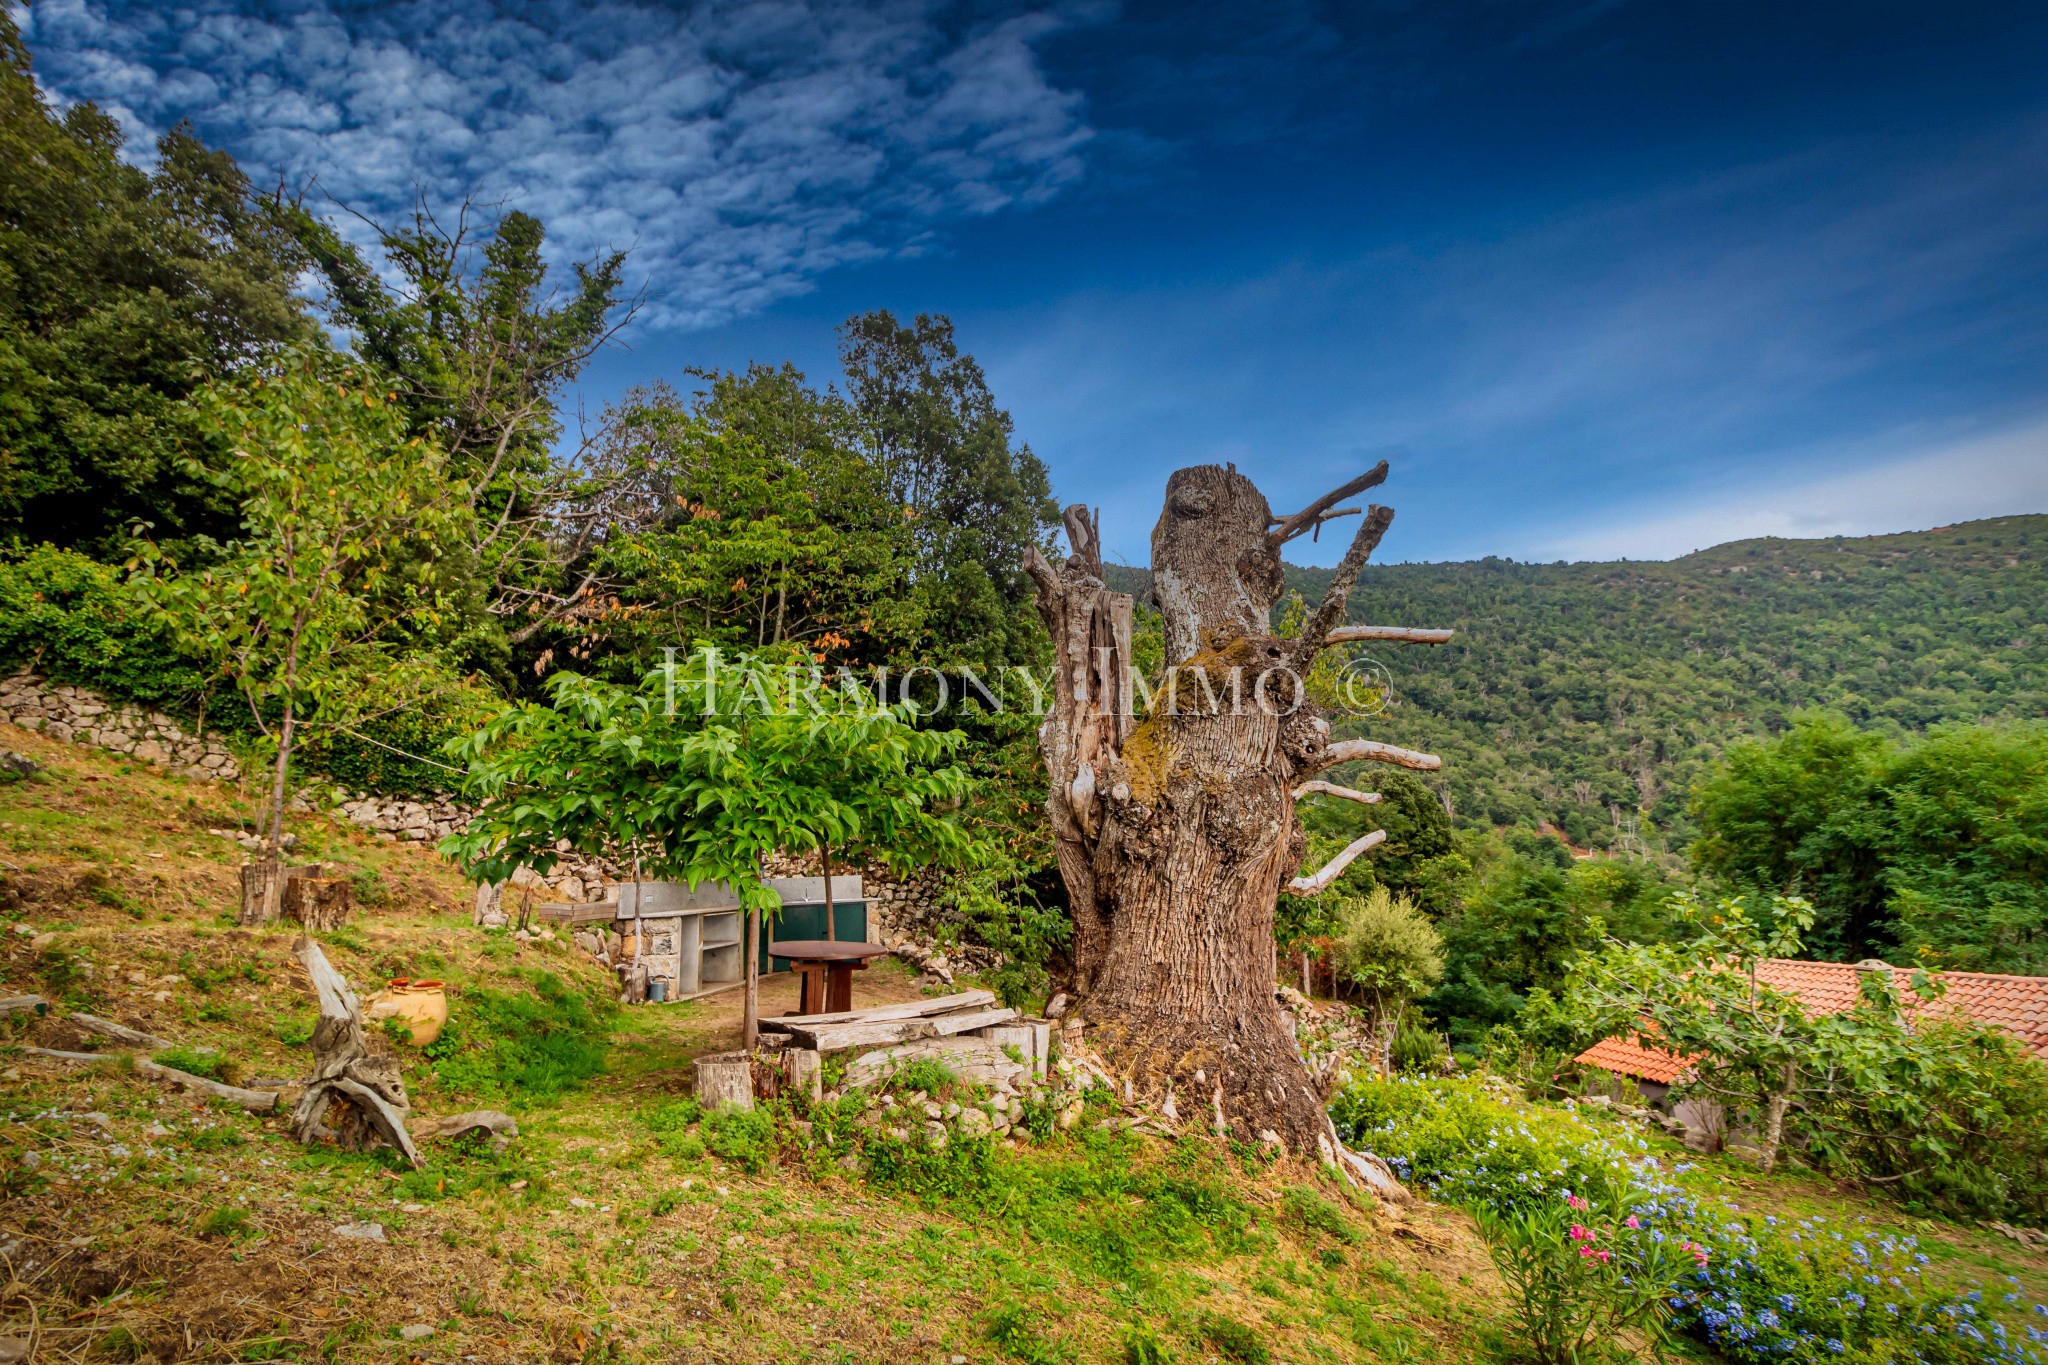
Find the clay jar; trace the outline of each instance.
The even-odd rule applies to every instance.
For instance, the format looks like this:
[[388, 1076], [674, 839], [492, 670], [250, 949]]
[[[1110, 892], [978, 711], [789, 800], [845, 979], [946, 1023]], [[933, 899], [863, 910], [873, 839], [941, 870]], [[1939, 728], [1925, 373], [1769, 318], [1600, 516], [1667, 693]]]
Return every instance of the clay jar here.
[[443, 982], [438, 980], [397, 978], [392, 980], [388, 989], [373, 1000], [364, 1015], [369, 1023], [394, 1018], [410, 1031], [410, 1041], [416, 1046], [426, 1046], [437, 1039], [448, 1017], [448, 1006]]

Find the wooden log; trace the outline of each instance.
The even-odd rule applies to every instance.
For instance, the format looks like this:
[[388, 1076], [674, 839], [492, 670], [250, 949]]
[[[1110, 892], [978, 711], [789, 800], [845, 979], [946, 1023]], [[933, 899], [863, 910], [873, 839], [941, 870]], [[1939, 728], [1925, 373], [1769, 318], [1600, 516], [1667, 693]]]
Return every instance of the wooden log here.
[[695, 1064], [696, 1099], [705, 1110], [714, 1110], [727, 1106], [752, 1110], [754, 1089], [751, 1063], [745, 1053], [722, 1053], [700, 1057]]
[[37, 995], [30, 994], [5, 997], [0, 997], [0, 1017], [6, 1017], [19, 1013], [32, 1012], [40, 1017], [48, 1012], [48, 1001]]
[[108, 1037], [132, 1046], [161, 1049], [177, 1046], [174, 1042], [91, 1014], [74, 1012], [66, 1016], [69, 1022], [85, 1030]]
[[457, 1115], [441, 1117], [415, 1117], [410, 1121], [409, 1130], [416, 1140], [451, 1140], [479, 1131], [486, 1131], [495, 1136], [518, 1136], [518, 1127], [514, 1117], [499, 1111], [469, 1111]]
[[294, 875], [286, 880], [283, 896], [283, 917], [298, 922], [309, 932], [329, 932], [346, 926], [353, 908], [352, 885], [349, 879], [299, 876]]
[[118, 1059], [125, 1054], [77, 1052], [43, 1048], [31, 1045], [22, 1045], [22, 1051], [26, 1054], [42, 1058], [70, 1063], [91, 1063]]
[[293, 1112], [294, 1133], [303, 1144], [329, 1139], [350, 1150], [367, 1150], [387, 1144], [398, 1148], [416, 1169], [423, 1162], [406, 1126], [410, 1109], [398, 1063], [392, 1058], [371, 1056], [365, 1043], [359, 1004], [346, 983], [311, 937], [300, 937], [296, 952], [315, 990], [321, 1014], [310, 1043], [316, 1059], [313, 1075]]
[[986, 990], [970, 990], [940, 997], [840, 1012], [805, 1015], [786, 1015], [776, 1018], [764, 1018], [760, 1023], [763, 1030], [786, 1031], [794, 1027], [853, 1022], [877, 1022], [917, 1018], [994, 1005], [996, 998], [993, 992]]
[[914, 1019], [833, 1024], [791, 1028], [787, 1030], [799, 1047], [825, 1052], [903, 1042], [940, 1036], [931, 1020]]
[[135, 1071], [141, 1075], [189, 1090], [196, 1090], [233, 1103], [251, 1112], [269, 1112], [276, 1107], [279, 1097], [276, 1092], [250, 1090], [203, 1078], [174, 1068], [163, 1066], [146, 1057], [137, 1057], [134, 1062]]
[[1007, 1023], [1019, 1017], [1019, 1011], [1004, 1006], [971, 1012], [945, 1015], [927, 1020], [938, 1037], [969, 1033]]
[[986, 1083], [1015, 1080], [1029, 1073], [1029, 1067], [1015, 1063], [982, 1037], [969, 1035], [924, 1040], [864, 1053], [848, 1064], [843, 1084], [851, 1089], [884, 1081], [903, 1066], [923, 1057], [937, 1060], [961, 1079]]

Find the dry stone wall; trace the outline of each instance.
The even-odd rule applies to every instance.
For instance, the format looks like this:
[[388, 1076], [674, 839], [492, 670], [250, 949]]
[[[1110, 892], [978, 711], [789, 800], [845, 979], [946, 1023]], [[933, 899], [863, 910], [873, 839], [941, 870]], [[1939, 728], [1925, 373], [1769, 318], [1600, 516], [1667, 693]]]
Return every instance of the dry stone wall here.
[[0, 714], [17, 726], [57, 738], [122, 753], [157, 764], [181, 775], [223, 781], [238, 780], [241, 769], [232, 751], [218, 740], [192, 735], [165, 713], [132, 705], [111, 703], [88, 689], [53, 682], [26, 669], [0, 681]]

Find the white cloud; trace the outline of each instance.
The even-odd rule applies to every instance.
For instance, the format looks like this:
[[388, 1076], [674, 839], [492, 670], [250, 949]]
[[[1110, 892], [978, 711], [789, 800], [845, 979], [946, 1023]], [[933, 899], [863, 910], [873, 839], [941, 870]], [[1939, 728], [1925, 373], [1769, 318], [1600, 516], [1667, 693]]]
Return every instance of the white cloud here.
[[1767, 536], [1795, 538], [1881, 534], [2025, 512], [2048, 512], [2048, 419], [1992, 435], [1936, 443], [1854, 469], [1729, 492], [1695, 494], [1694, 505], [1679, 513], [1612, 516], [1601, 525], [1578, 530], [1537, 550], [1536, 560], [1667, 559], [1730, 541]]
[[327, 195], [374, 216], [391, 217], [423, 189], [431, 203], [450, 204], [468, 193], [540, 216], [561, 259], [626, 248], [659, 296], [647, 320], [676, 328], [717, 324], [802, 290], [823, 270], [918, 247], [936, 224], [1045, 200], [1079, 178], [1089, 130], [1080, 96], [1048, 83], [1035, 47], [1069, 23], [1059, 12], [1023, 12], [956, 31], [941, 23], [938, 0], [719, 0], [679, 8], [643, 0], [492, 5], [485, 0], [424, 0], [388, 6], [195, 0], [169, 6], [114, 0], [41, 0], [21, 16], [42, 83], [63, 100], [95, 99], [129, 129], [137, 155], [179, 118], [234, 151], [253, 175], [316, 176]]

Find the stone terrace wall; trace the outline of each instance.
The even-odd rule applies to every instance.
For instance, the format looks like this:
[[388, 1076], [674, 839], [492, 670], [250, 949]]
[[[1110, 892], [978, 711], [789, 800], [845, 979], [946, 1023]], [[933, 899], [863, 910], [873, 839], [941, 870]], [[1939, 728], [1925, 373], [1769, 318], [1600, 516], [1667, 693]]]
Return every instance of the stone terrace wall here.
[[166, 714], [128, 704], [112, 704], [87, 689], [54, 683], [26, 669], [0, 681], [0, 714], [17, 726], [62, 739], [131, 755], [160, 765], [184, 776], [234, 782], [241, 774], [234, 752], [218, 740], [191, 735]]

